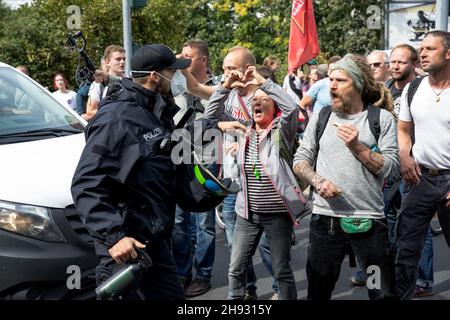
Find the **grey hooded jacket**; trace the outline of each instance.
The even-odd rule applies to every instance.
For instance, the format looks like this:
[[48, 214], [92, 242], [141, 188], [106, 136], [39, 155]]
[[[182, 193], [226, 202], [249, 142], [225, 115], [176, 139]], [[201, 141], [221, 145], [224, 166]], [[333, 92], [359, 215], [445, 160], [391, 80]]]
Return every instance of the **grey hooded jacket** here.
[[[259, 146], [259, 156], [265, 173], [269, 178], [277, 192], [285, 204], [288, 211], [293, 222], [300, 217], [308, 213], [309, 208], [306, 204], [306, 201], [298, 185], [290, 164], [280, 156], [279, 147], [272, 139], [273, 131], [278, 128], [285, 143], [288, 148], [292, 149], [294, 141], [297, 137], [297, 133], [299, 110], [292, 100], [283, 90], [280, 86], [268, 79], [260, 88], [260, 89], [273, 99], [280, 111], [267, 129], [262, 134]], [[249, 142], [249, 135], [245, 135], [239, 143], [238, 158], [238, 164], [241, 174], [239, 175], [241, 188], [237, 196], [236, 205], [235, 209], [237, 214], [247, 219], [248, 215], [247, 182], [244, 172], [245, 152], [246, 147]], [[222, 88], [214, 93], [210, 100], [208, 109], [216, 110], [221, 109], [219, 105], [221, 101], [225, 101], [230, 91]], [[254, 131], [254, 123], [250, 123], [249, 127]], [[220, 114], [216, 112], [216, 117]]]

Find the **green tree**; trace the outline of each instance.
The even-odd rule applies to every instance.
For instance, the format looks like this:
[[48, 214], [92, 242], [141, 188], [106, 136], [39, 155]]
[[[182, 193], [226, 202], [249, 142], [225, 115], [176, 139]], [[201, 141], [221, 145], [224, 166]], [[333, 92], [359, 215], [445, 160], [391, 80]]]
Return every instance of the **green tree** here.
[[367, 9], [371, 4], [383, 8], [384, 1], [378, 0], [367, 1], [359, 0], [315, 0], [314, 5], [319, 41], [320, 49], [328, 58], [332, 55], [344, 55], [348, 53], [365, 54], [372, 50], [383, 48], [380, 37], [382, 29], [372, 29], [368, 28], [368, 20], [371, 14], [367, 14]]
[[[287, 69], [287, 59], [292, 1], [268, 0], [150, 0], [145, 8], [132, 11], [132, 41], [140, 45], [148, 43], [164, 43], [180, 53], [183, 42], [191, 38], [199, 38], [209, 43], [211, 67], [216, 74], [220, 74], [223, 59], [228, 49], [236, 45], [244, 45], [253, 51], [259, 65], [267, 55], [276, 55], [282, 61], [282, 68], [278, 75], [279, 80]], [[29, 67], [33, 77], [45, 85], [50, 86], [53, 73], [60, 70], [69, 77], [71, 85], [75, 85], [74, 77], [79, 58], [77, 52], [69, 52], [65, 44], [67, 32], [74, 33], [79, 30], [69, 30], [67, 26], [69, 15], [67, 8], [71, 5], [78, 5], [81, 10], [81, 23], [80, 28], [88, 41], [87, 52], [97, 66], [105, 47], [111, 44], [122, 45], [122, 0], [36, 0], [29, 6], [23, 6], [16, 10], [7, 9], [2, 0], [0, 0], [0, 60], [12, 65], [25, 64]], [[342, 55], [348, 52], [365, 53], [376, 48], [381, 48], [380, 37], [383, 31], [370, 29], [366, 25], [370, 14], [366, 12], [369, 5], [377, 5], [381, 8], [384, 1], [374, 0], [370, 3], [360, 0], [315, 0], [314, 3], [321, 53], [319, 57], [322, 61], [334, 54]]]
[[[88, 42], [86, 50], [91, 59], [98, 67], [105, 48], [111, 44], [123, 45], [122, 0], [35, 0], [31, 6], [23, 6], [16, 10], [11, 10], [11, 14], [1, 20], [4, 25], [3, 34], [0, 40], [0, 60], [12, 65], [21, 64], [28, 65], [33, 77], [41, 83], [50, 87], [52, 75], [57, 71], [63, 71], [69, 79], [73, 88], [75, 84], [75, 71], [79, 61], [78, 53], [74, 51], [69, 51], [66, 42], [68, 33], [74, 34], [77, 30], [68, 29], [67, 22], [71, 13], [67, 13], [68, 6], [77, 5], [81, 10], [81, 21], [80, 28]], [[175, 48], [181, 45], [184, 37], [183, 8], [184, 1], [174, 3], [163, 0], [151, 0], [146, 8], [132, 12], [133, 41], [141, 44], [155, 42], [164, 43]]]
[[188, 5], [185, 38], [196, 37], [207, 41], [210, 48], [211, 63], [214, 73], [220, 73], [223, 59], [228, 49], [236, 45], [242, 45], [248, 47], [255, 55], [260, 65], [267, 55], [277, 55], [285, 65], [287, 54], [291, 3], [287, 1], [271, 0], [193, 0]]

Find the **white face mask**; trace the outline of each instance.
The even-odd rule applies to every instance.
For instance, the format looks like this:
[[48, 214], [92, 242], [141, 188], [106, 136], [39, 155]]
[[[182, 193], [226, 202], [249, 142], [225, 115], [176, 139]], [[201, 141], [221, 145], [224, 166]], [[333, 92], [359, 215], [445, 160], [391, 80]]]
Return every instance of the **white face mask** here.
[[177, 70], [173, 76], [171, 80], [171, 90], [173, 97], [175, 97], [183, 93], [187, 90], [186, 79], [183, 75], [180, 70]]

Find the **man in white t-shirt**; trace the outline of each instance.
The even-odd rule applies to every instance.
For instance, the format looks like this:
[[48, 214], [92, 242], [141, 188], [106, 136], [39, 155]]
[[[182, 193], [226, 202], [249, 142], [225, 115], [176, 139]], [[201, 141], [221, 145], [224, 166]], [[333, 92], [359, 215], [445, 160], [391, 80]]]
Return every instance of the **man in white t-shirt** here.
[[442, 31], [431, 31], [425, 36], [420, 49], [420, 57], [423, 70], [430, 75], [421, 81], [409, 106], [407, 96], [409, 85], [403, 91], [398, 124], [398, 138], [400, 150], [400, 160], [403, 178], [407, 183], [397, 224], [398, 247], [396, 261], [396, 291], [401, 299], [411, 299], [414, 292], [416, 280], [418, 273], [418, 266], [428, 226], [433, 216], [437, 210], [448, 246], [450, 246], [450, 74], [450, 33]]
[[[125, 72], [125, 51], [123, 47], [115, 45], [111, 45], [106, 48], [103, 56], [107, 70], [107, 73], [116, 77], [123, 77]], [[107, 88], [102, 84], [102, 80], [98, 81], [97, 80], [92, 83], [91, 87], [89, 91], [89, 97], [86, 108], [86, 113], [82, 115], [84, 119], [89, 120], [94, 116], [98, 108], [98, 104], [105, 94], [106, 94]]]

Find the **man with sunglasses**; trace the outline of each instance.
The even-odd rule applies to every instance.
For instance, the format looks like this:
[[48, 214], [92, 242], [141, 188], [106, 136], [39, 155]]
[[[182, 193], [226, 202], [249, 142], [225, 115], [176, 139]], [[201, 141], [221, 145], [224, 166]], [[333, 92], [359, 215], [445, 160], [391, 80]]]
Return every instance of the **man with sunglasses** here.
[[374, 50], [376, 51], [372, 51], [367, 57], [367, 60], [369, 64], [374, 75], [374, 79], [381, 82], [385, 83], [386, 81], [390, 79], [389, 64], [389, 59], [388, 55], [384, 52], [379, 50]]
[[71, 189], [74, 202], [83, 223], [89, 231], [94, 240], [95, 250], [100, 262], [96, 270], [96, 278], [98, 286], [114, 274], [121, 264], [132, 262], [138, 258], [138, 249], [146, 251], [153, 261], [153, 267], [146, 271], [121, 293], [124, 299], [184, 299], [185, 295], [180, 283], [169, 245], [175, 216], [174, 189], [175, 170], [171, 158], [170, 137], [174, 128], [173, 117], [179, 109], [173, 101], [170, 83], [176, 70], [188, 68], [192, 60], [183, 58], [177, 59], [171, 49], [161, 44], [144, 45], [132, 56], [131, 67], [132, 79], [124, 78], [112, 87], [107, 97], [100, 102], [98, 111], [86, 129], [86, 144], [74, 176]]

